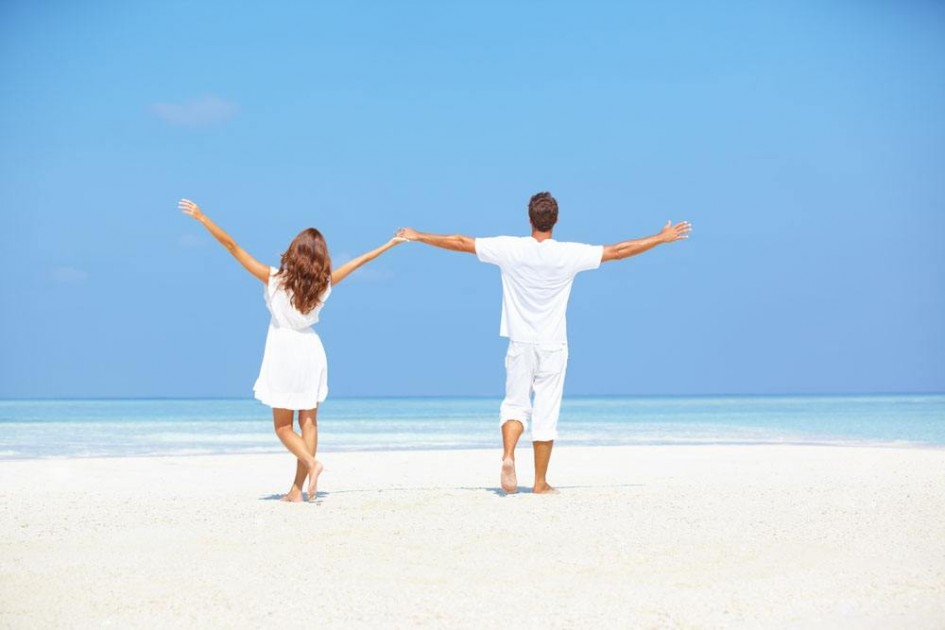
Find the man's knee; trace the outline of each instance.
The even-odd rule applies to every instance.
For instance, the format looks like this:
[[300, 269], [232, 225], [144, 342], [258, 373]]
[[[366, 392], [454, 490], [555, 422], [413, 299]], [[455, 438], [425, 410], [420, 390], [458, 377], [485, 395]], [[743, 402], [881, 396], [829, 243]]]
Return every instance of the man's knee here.
[[557, 439], [557, 426], [558, 422], [556, 417], [554, 418], [540, 418], [537, 420], [533, 419], [532, 432], [532, 442], [550, 442]]

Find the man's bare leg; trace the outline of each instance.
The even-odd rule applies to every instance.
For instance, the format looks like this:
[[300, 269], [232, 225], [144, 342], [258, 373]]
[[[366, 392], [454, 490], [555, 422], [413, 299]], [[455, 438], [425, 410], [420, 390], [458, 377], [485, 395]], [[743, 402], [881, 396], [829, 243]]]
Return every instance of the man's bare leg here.
[[521, 421], [515, 420], [507, 420], [501, 427], [503, 442], [503, 454], [501, 474], [501, 487], [507, 493], [512, 494], [517, 492], [518, 488], [514, 457], [515, 457], [515, 449], [520, 438], [524, 431], [524, 427]]
[[535, 480], [533, 490], [535, 494], [546, 493], [556, 493], [557, 491], [546, 482], [546, 475], [554, 442], [553, 441], [533, 441], [533, 445], [535, 465]]

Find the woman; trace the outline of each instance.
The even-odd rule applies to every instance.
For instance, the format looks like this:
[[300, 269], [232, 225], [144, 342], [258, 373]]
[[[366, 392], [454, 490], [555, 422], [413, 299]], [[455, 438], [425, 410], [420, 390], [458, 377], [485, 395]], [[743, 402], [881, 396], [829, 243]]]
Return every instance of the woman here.
[[[404, 240], [395, 237], [383, 245], [352, 260], [333, 271], [327, 246], [321, 233], [313, 228], [307, 228], [298, 234], [283, 254], [278, 270], [260, 263], [239, 246], [229, 235], [206, 216], [196, 203], [183, 198], [178, 204], [181, 211], [199, 221], [236, 259], [248, 272], [265, 284], [265, 300], [271, 316], [260, 374], [254, 386], [255, 397], [272, 408], [275, 432], [283, 444], [297, 459], [296, 477], [284, 501], [302, 501], [302, 486], [308, 477], [308, 501], [314, 501], [317, 493], [317, 481], [324, 467], [315, 457], [317, 445], [317, 407], [327, 396], [327, 359], [319, 337], [311, 328], [318, 320], [320, 311], [334, 287], [355, 270]], [[297, 410], [301, 436], [293, 430], [293, 420]]]

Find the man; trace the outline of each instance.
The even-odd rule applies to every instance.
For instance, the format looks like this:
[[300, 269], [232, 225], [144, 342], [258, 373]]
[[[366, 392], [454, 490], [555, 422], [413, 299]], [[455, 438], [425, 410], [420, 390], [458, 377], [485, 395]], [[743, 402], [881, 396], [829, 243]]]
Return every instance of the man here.
[[503, 300], [500, 335], [510, 339], [506, 360], [506, 394], [500, 410], [500, 422], [503, 444], [501, 487], [506, 493], [515, 493], [518, 489], [515, 465], [515, 447], [531, 419], [535, 470], [533, 490], [537, 494], [557, 492], [547, 483], [546, 476], [558, 422], [568, 356], [566, 328], [566, 311], [573, 280], [578, 272], [598, 268], [602, 262], [621, 260], [644, 252], [658, 245], [688, 238], [691, 227], [689, 222], [668, 223], [658, 234], [605, 246], [554, 241], [552, 232], [558, 217], [558, 204], [549, 192], [540, 192], [529, 200], [529, 216], [532, 232], [530, 237], [471, 238], [459, 235], [433, 235], [405, 228], [398, 231], [397, 236], [449, 250], [476, 254], [480, 261], [500, 266], [502, 280]]

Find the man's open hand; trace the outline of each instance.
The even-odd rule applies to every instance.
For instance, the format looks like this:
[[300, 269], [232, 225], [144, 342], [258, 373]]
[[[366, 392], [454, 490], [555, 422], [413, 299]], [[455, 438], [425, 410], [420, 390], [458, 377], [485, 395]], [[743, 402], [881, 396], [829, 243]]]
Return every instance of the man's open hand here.
[[687, 221], [683, 221], [674, 225], [668, 220], [666, 224], [659, 234], [664, 243], [668, 243], [683, 239], [687, 239], [691, 231], [691, 224]]

